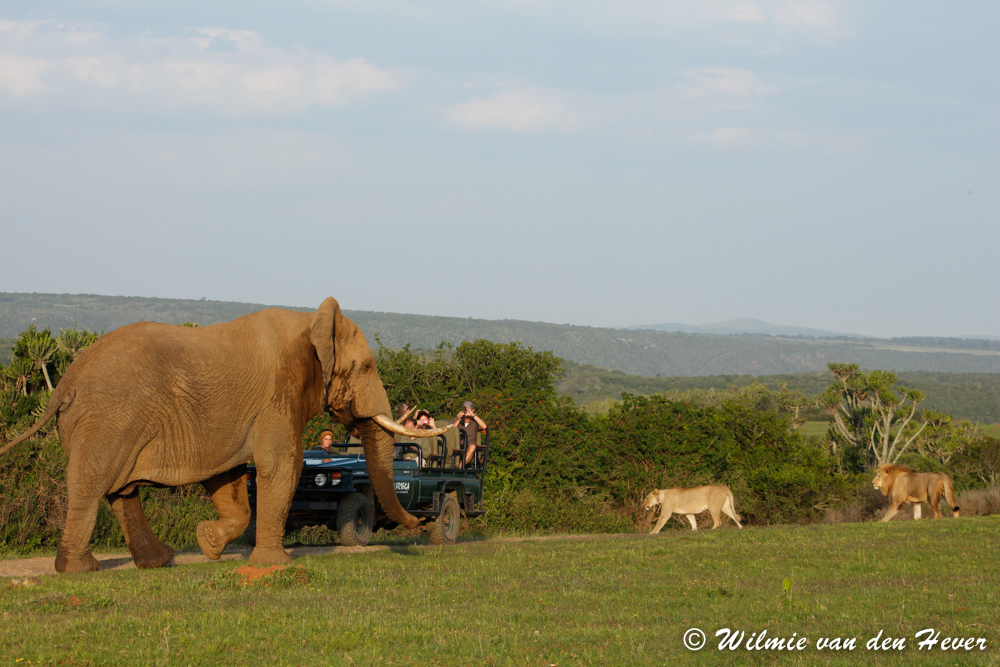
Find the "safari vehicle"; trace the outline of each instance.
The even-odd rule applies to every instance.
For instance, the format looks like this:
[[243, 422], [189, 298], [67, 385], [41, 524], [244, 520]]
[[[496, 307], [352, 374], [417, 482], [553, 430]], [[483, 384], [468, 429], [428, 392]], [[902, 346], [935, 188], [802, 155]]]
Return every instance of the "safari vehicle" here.
[[[483, 487], [489, 454], [489, 430], [480, 440], [468, 465], [464, 464], [467, 451], [464, 430], [453, 428], [444, 434], [430, 438], [409, 438], [397, 435], [393, 466], [395, 491], [403, 508], [420, 520], [433, 544], [453, 544], [459, 534], [461, 515], [470, 518], [482, 515]], [[286, 531], [308, 525], [326, 525], [337, 532], [343, 546], [366, 546], [376, 527], [392, 528], [398, 525], [385, 515], [370, 482], [364, 453], [359, 440], [349, 437], [337, 448], [343, 451], [333, 453], [318, 449], [304, 450], [303, 468], [286, 524]], [[249, 544], [256, 545], [256, 469], [251, 463], [247, 470], [248, 493], [251, 509], [251, 519], [245, 535]]]

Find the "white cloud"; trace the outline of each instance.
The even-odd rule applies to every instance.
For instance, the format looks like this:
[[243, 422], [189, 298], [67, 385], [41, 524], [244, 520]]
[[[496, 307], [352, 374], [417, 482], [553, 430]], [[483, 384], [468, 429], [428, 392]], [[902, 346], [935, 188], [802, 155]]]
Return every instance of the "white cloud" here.
[[52, 66], [47, 60], [0, 53], [0, 92], [5, 92], [15, 97], [19, 97], [43, 91], [47, 88], [42, 79]]
[[473, 131], [492, 130], [503, 130], [517, 132], [537, 132], [541, 131], [578, 132], [591, 123], [587, 115], [574, 109], [564, 94], [542, 89], [522, 89], [499, 92], [488, 98], [473, 99], [445, 110], [446, 117], [454, 124], [464, 129]]
[[838, 19], [834, 10], [829, 4], [816, 0], [795, 0], [788, 3], [776, 11], [774, 17], [775, 24], [780, 25], [830, 29], [835, 28], [839, 25]]
[[400, 83], [399, 77], [360, 58], [337, 62], [325, 54], [306, 50], [286, 50], [269, 46], [257, 32], [217, 28], [198, 28], [181, 37], [154, 38], [146, 34], [115, 39], [94, 31], [60, 24], [15, 22], [0, 22], [0, 101], [4, 92], [16, 98], [42, 94], [70, 97], [70, 102], [107, 107], [146, 105], [161, 109], [200, 106], [231, 114], [263, 114], [296, 111], [312, 106], [329, 107], [343, 105], [364, 94], [395, 89]]
[[257, 31], [238, 30], [219, 28], [193, 28], [195, 32], [204, 36], [200, 38], [193, 38], [192, 42], [203, 50], [211, 47], [213, 42], [219, 38], [221, 43], [227, 41], [235, 45], [239, 51], [250, 52], [258, 50], [262, 47], [262, 39]]
[[764, 84], [753, 72], [744, 69], [707, 67], [688, 70], [685, 74], [687, 82], [681, 86], [681, 96], [692, 98], [727, 97], [759, 97], [774, 93], [775, 87]]
[[747, 23], [764, 23], [766, 20], [764, 13], [756, 4], [747, 0], [739, 0], [724, 9], [718, 10], [713, 13], [715, 17], [723, 20]]

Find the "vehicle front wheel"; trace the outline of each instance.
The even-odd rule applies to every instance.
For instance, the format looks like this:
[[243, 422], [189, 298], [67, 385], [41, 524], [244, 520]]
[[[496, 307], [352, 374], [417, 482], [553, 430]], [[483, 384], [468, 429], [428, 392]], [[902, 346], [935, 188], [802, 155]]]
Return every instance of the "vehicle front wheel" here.
[[372, 504], [364, 494], [358, 493], [351, 493], [339, 503], [336, 523], [340, 544], [344, 546], [366, 546], [372, 536], [374, 515]]
[[432, 544], [445, 544], [450, 545], [456, 543], [460, 528], [460, 509], [457, 501], [451, 496], [444, 496], [439, 515], [433, 521], [428, 524], [427, 531]]

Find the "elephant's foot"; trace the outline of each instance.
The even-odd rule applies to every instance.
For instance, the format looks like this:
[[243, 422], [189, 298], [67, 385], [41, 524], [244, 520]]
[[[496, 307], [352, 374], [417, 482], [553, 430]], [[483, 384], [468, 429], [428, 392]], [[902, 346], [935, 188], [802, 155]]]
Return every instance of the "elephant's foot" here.
[[141, 550], [136, 549], [132, 551], [133, 559], [137, 567], [144, 569], [155, 568], [163, 566], [167, 564], [173, 559], [174, 553], [174, 549], [155, 538], [145, 544]]
[[99, 570], [99, 563], [89, 551], [84, 551], [79, 557], [69, 557], [61, 547], [56, 549], [55, 570], [59, 573], [91, 572]]
[[292, 562], [292, 558], [282, 547], [268, 547], [256, 546], [248, 559], [249, 563], [256, 566], [261, 566], [284, 565]]
[[218, 560], [228, 542], [223, 530], [219, 530], [218, 522], [212, 521], [204, 521], [198, 524], [196, 532], [197, 539], [200, 547], [205, 556], [214, 560]]

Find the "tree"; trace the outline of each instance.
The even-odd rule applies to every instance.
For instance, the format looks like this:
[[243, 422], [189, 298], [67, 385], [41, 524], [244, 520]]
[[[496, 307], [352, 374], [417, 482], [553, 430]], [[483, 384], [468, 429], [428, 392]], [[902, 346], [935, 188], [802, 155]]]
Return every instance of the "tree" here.
[[805, 421], [801, 414], [803, 410], [809, 406], [810, 402], [808, 398], [801, 391], [788, 389], [787, 383], [783, 382], [780, 385], [780, 391], [776, 393], [775, 399], [779, 406], [785, 410], [788, 414], [789, 426], [793, 431], [801, 428]]
[[23, 358], [17, 358], [12, 361], [12, 363], [3, 369], [5, 378], [11, 382], [15, 391], [21, 392], [23, 396], [27, 396], [29, 386], [36, 373], [34, 365], [29, 359]]
[[953, 457], [963, 452], [978, 436], [978, 424], [963, 420], [956, 424], [951, 416], [945, 413], [923, 410], [921, 417], [927, 427], [915, 444], [917, 450], [921, 455], [934, 458], [943, 465], [948, 465]]
[[57, 347], [63, 355], [61, 362], [58, 367], [60, 374], [64, 373], [69, 364], [73, 362], [79, 355], [85, 349], [95, 342], [99, 338], [99, 334], [90, 331], [86, 329], [78, 329], [75, 321], [72, 329], [60, 330], [60, 334], [55, 340]]
[[31, 338], [27, 343], [27, 357], [38, 371], [39, 369], [42, 373], [49, 393], [53, 390], [53, 384], [50, 375], [48, 371], [48, 367], [54, 356], [59, 351], [55, 341], [46, 331], [46, 335], [39, 334]]
[[899, 458], [920, 435], [928, 424], [924, 420], [918, 428], [907, 428], [918, 414], [917, 406], [924, 400], [924, 394], [918, 390], [894, 386], [899, 376], [889, 371], [875, 370], [867, 374], [860, 370], [857, 364], [829, 363], [828, 368], [836, 379], [819, 398], [820, 405], [833, 414], [835, 431], [853, 446], [867, 451], [870, 464], [896, 463]]
[[470, 342], [466, 341], [459, 345], [454, 354], [454, 361], [459, 382], [466, 391], [473, 393], [482, 388], [500, 388], [515, 385], [527, 391], [554, 391], [554, 381], [562, 371], [561, 360], [549, 351], [536, 351], [517, 342], [499, 344], [483, 339]]

